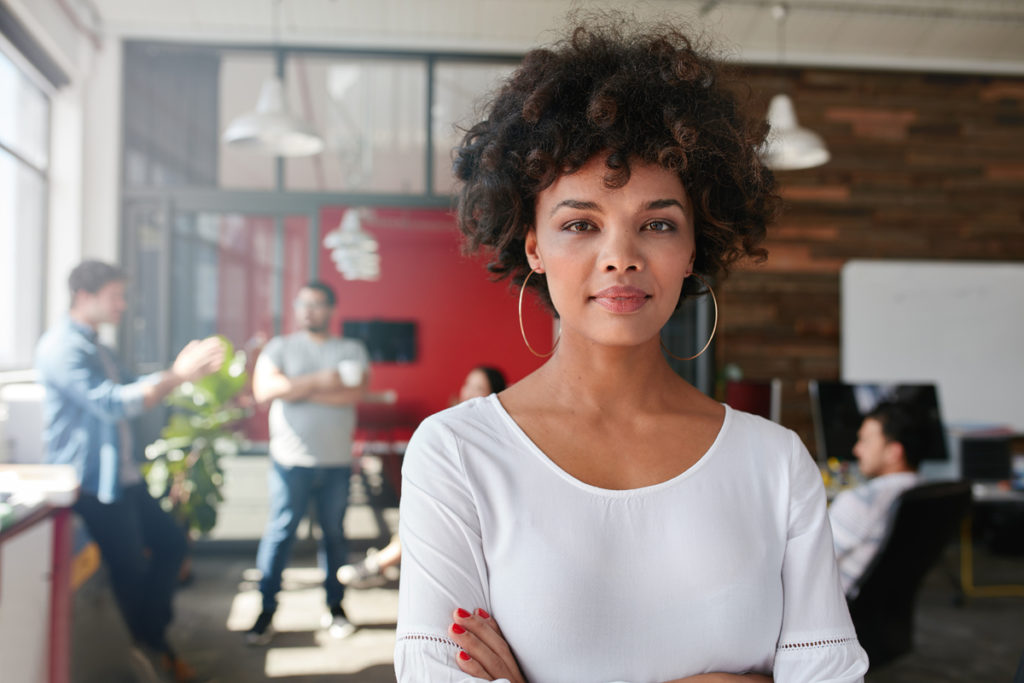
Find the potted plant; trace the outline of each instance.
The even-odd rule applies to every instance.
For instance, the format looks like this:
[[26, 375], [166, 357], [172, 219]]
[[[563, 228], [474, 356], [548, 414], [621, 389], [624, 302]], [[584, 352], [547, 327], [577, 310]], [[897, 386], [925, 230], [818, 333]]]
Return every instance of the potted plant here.
[[219, 370], [193, 383], [184, 383], [165, 400], [172, 408], [172, 413], [158, 440], [146, 447], [145, 453], [147, 460], [142, 467], [150, 492], [173, 517], [178, 520], [191, 536], [209, 532], [216, 524], [218, 504], [222, 501], [223, 472], [220, 461], [222, 456], [237, 454], [243, 437], [234, 429], [247, 412], [236, 399], [248, 381], [245, 352], [234, 348], [224, 336], [225, 360]]

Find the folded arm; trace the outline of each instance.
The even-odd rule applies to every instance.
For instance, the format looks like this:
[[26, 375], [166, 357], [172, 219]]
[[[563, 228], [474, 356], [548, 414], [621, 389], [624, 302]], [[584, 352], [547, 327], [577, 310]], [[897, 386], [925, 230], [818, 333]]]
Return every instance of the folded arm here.
[[[527, 683], [495, 619], [484, 610], [478, 608], [471, 612], [458, 607], [452, 614], [452, 624], [449, 628], [449, 636], [461, 649], [455, 660], [459, 668], [467, 674], [488, 681], [507, 680], [513, 683]], [[768, 675], [752, 674], [707, 673], [671, 680], [663, 683], [771, 683], [774, 679]]]
[[335, 405], [348, 405], [358, 402], [365, 391], [366, 386], [365, 382], [358, 387], [347, 387], [343, 385], [336, 369], [332, 368], [294, 376], [285, 375], [270, 359], [261, 358], [256, 366], [253, 379], [253, 394], [258, 403], [266, 403], [274, 400], [295, 401], [310, 401]]

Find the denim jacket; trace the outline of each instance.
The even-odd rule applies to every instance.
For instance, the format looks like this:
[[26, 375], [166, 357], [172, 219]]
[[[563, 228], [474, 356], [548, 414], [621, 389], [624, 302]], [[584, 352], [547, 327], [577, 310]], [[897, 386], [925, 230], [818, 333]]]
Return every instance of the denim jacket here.
[[109, 379], [101, 353], [106, 353], [117, 362], [115, 353], [99, 343], [95, 330], [66, 317], [43, 335], [36, 347], [35, 364], [41, 384], [45, 387], [44, 412], [45, 436], [47, 444], [47, 462], [73, 465], [79, 477], [82, 491], [95, 496], [105, 503], [116, 501], [121, 495], [121, 467], [119, 422], [136, 417], [144, 411], [144, 391], [146, 384], [157, 381], [157, 374], [136, 379], [118, 363], [122, 384]]

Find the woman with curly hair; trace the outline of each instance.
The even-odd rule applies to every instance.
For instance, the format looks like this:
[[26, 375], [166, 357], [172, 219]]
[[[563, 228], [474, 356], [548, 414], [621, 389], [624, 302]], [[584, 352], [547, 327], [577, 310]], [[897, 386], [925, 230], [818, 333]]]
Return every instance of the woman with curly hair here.
[[578, 683], [755, 680], [794, 681], [860, 681], [868, 662], [856, 639], [836, 573], [822, 479], [795, 433], [713, 401], [676, 375], [665, 361], [658, 333], [684, 298], [700, 295], [740, 257], [764, 258], [761, 242], [778, 206], [773, 177], [755, 155], [766, 128], [743, 113], [721, 67], [672, 27], [633, 31], [620, 19], [580, 26], [560, 45], [532, 51], [495, 96], [484, 119], [468, 131], [458, 152], [459, 222], [469, 247], [492, 250], [491, 271], [537, 293], [560, 320], [560, 337], [545, 364], [501, 393], [469, 401], [426, 419], [409, 444], [404, 467], [400, 530], [405, 554], [400, 591], [396, 670], [399, 681], [489, 681]]

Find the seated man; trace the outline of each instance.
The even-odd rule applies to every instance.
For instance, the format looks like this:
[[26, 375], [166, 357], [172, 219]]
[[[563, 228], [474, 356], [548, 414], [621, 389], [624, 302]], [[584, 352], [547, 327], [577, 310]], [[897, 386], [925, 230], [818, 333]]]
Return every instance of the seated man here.
[[869, 480], [860, 486], [841, 492], [828, 508], [842, 586], [848, 598], [854, 597], [851, 590], [878, 550], [893, 503], [900, 494], [918, 483], [917, 468], [923, 454], [923, 440], [920, 423], [905, 405], [883, 401], [864, 417], [853, 452], [859, 463], [860, 473]]

